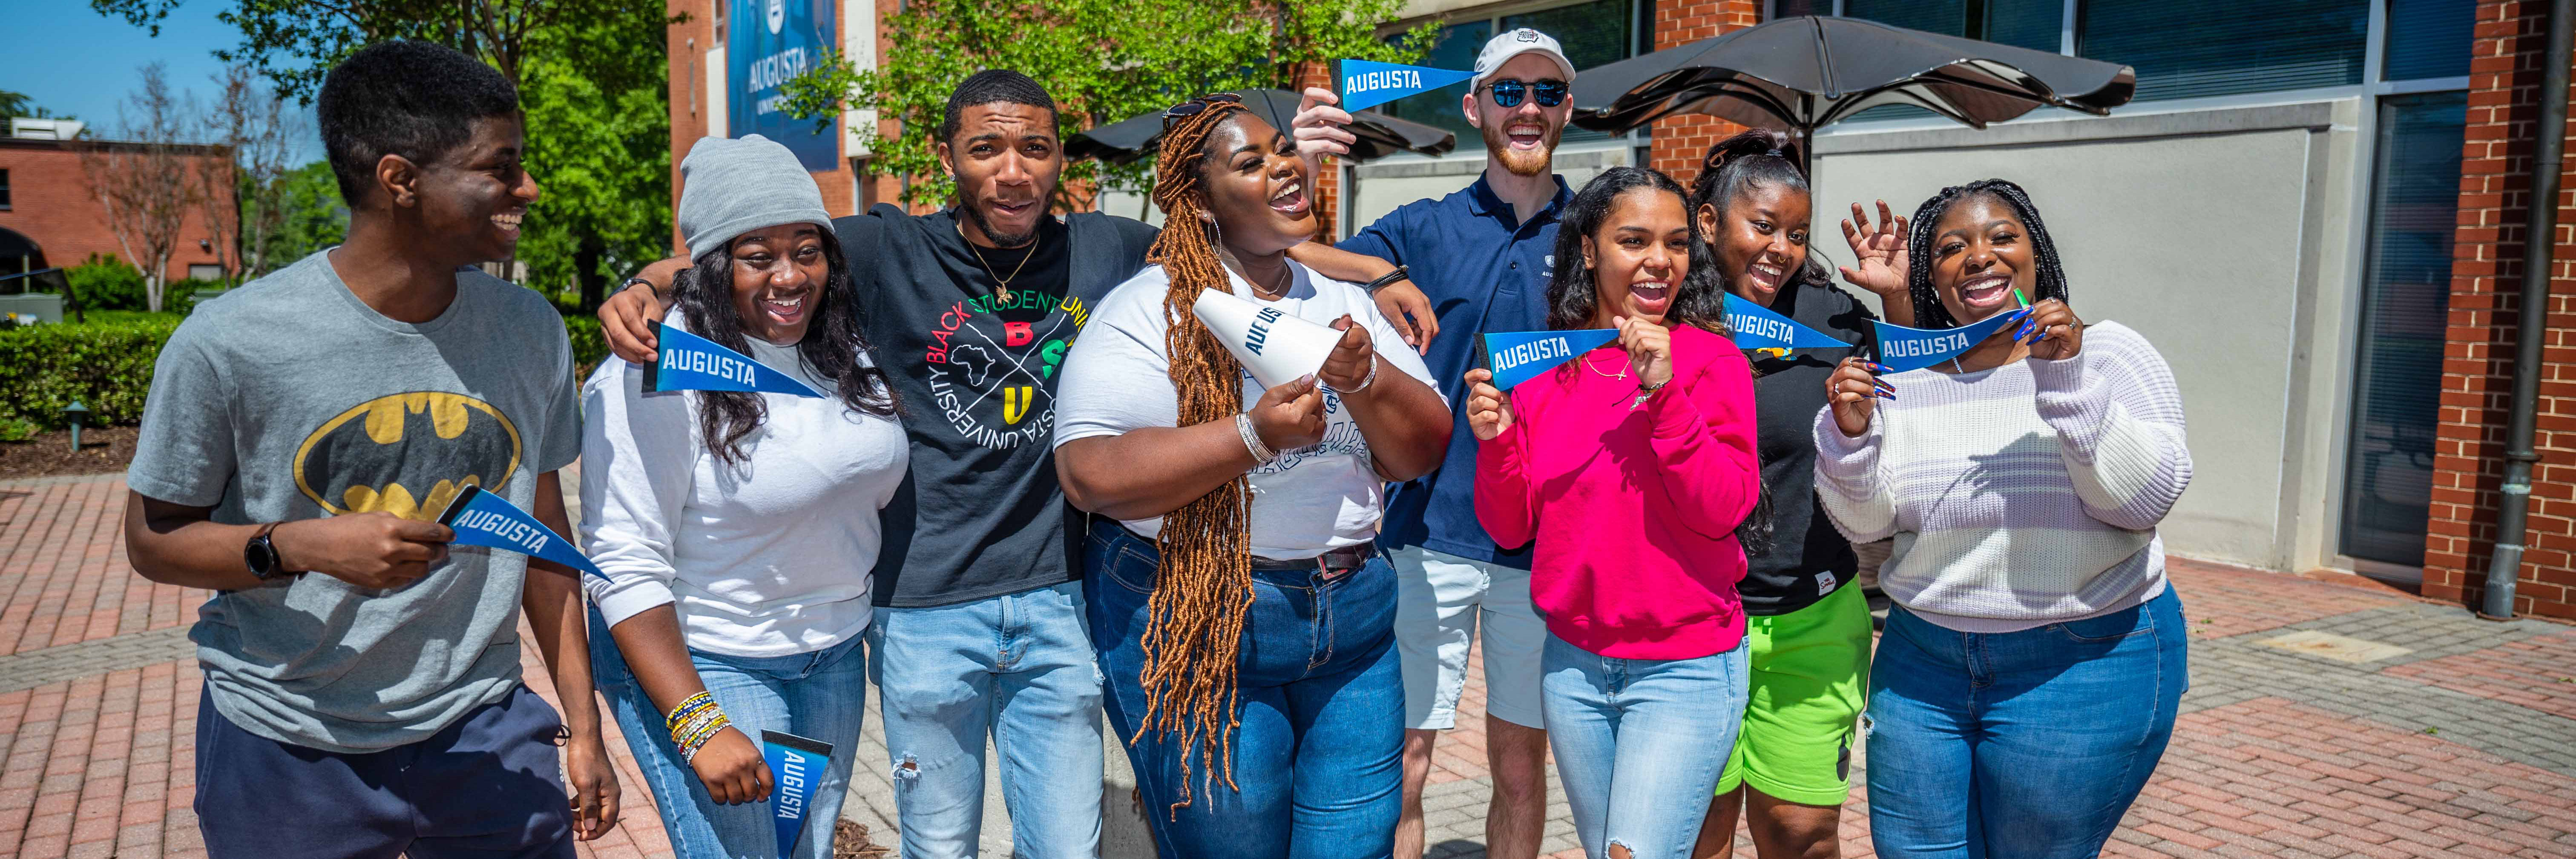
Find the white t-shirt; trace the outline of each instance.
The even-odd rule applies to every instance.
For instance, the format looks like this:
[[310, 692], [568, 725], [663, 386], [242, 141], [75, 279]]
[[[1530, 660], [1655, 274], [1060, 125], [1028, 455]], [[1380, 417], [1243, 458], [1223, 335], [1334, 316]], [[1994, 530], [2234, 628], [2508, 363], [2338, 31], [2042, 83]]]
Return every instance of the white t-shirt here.
[[[1137, 428], [1177, 426], [1177, 395], [1170, 381], [1165, 308], [1169, 279], [1161, 266], [1149, 266], [1105, 296], [1069, 353], [1058, 388], [1056, 446], [1086, 437], [1119, 435]], [[1374, 539], [1382, 513], [1384, 485], [1372, 466], [1369, 447], [1352, 416], [1328, 387], [1323, 389], [1329, 425], [1318, 445], [1279, 452], [1277, 459], [1250, 472], [1250, 543], [1255, 556], [1297, 560]], [[1323, 277], [1292, 261], [1293, 282], [1283, 299], [1261, 301], [1248, 282], [1228, 271], [1234, 294], [1325, 326], [1346, 314], [1367, 328], [1381, 360], [1379, 384], [1398, 371], [1430, 384], [1427, 366], [1402, 341], [1361, 286]], [[1124, 522], [1129, 529], [1149, 538], [1158, 535], [1161, 517]], [[1242, 401], [1248, 408], [1264, 391], [1248, 372], [1242, 374]]]
[[[909, 444], [899, 420], [851, 411], [839, 399], [760, 393], [767, 413], [760, 427], [741, 440], [742, 464], [726, 465], [707, 451], [699, 432], [699, 393], [641, 393], [642, 367], [611, 357], [583, 384], [584, 424], [581, 466], [582, 532], [588, 555], [609, 578], [583, 576], [587, 593], [611, 626], [659, 605], [675, 603], [688, 648], [746, 659], [785, 656], [827, 649], [861, 633], [870, 621], [872, 572], [881, 546], [880, 512], [908, 472]], [[831, 396], [836, 387], [803, 364], [794, 349], [747, 337], [751, 357]]]

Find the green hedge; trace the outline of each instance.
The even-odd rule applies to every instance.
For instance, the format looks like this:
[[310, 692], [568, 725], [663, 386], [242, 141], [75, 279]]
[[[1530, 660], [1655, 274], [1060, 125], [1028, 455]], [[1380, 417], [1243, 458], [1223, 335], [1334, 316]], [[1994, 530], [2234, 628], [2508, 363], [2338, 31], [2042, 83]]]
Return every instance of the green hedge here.
[[0, 377], [10, 381], [0, 387], [0, 418], [22, 418], [52, 429], [64, 425], [61, 409], [78, 399], [90, 410], [89, 424], [132, 423], [141, 415], [158, 352], [179, 323], [173, 318], [80, 324], [46, 324], [0, 331]]
[[[140, 418], [159, 350], [179, 323], [174, 315], [119, 314], [86, 324], [50, 324], [0, 330], [0, 394], [0, 419], [22, 418], [52, 429], [63, 425], [60, 409], [78, 399], [91, 410], [90, 425], [129, 424]], [[595, 317], [567, 316], [565, 322], [578, 370], [584, 374], [609, 354]]]

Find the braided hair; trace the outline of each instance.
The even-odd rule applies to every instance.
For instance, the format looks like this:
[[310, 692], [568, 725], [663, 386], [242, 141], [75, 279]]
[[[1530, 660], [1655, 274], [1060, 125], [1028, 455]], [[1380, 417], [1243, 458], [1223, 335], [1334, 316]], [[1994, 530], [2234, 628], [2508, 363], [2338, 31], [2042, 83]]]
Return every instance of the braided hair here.
[[2032, 301], [2066, 300], [2068, 287], [2057, 250], [2034, 204], [2022, 187], [2006, 179], [1993, 178], [1947, 187], [1919, 206], [1911, 223], [1908, 246], [1909, 264], [1908, 283], [1918, 327], [1935, 329], [1956, 327], [1961, 324], [1949, 311], [1932, 285], [1933, 262], [1932, 245], [1939, 221], [1957, 202], [1981, 195], [2000, 200], [2011, 208], [2029, 232], [2036, 269], [2036, 293]]
[[[1750, 129], [1715, 143], [1705, 155], [1701, 171], [1693, 182], [1689, 203], [1695, 223], [1697, 211], [1703, 206], [1714, 207], [1722, 220], [1729, 205], [1754, 188], [1776, 185], [1811, 198], [1809, 180], [1799, 166], [1800, 148], [1787, 133], [1768, 129]], [[1791, 286], [1832, 285], [1832, 274], [1811, 242], [1800, 268], [1790, 274]], [[1722, 286], [1733, 272], [1716, 272]], [[1719, 236], [1706, 236], [1713, 253]]]
[[[1179, 793], [1170, 813], [1191, 803], [1190, 774], [1194, 750], [1210, 784], [1220, 775], [1231, 789], [1231, 738], [1237, 725], [1238, 655], [1252, 595], [1248, 477], [1240, 476], [1165, 515], [1157, 539], [1158, 569], [1141, 643], [1144, 663], [1140, 680], [1148, 700], [1138, 736], [1150, 731], [1176, 735], [1180, 764]], [[1149, 248], [1146, 262], [1162, 266], [1170, 282], [1164, 302], [1169, 375], [1178, 403], [1177, 426], [1232, 419], [1242, 408], [1241, 365], [1191, 310], [1202, 291], [1234, 292], [1216, 245], [1216, 228], [1205, 220], [1204, 148], [1209, 138], [1243, 105], [1201, 98], [1185, 103], [1202, 105], [1197, 113], [1170, 117], [1158, 152], [1152, 199], [1166, 214], [1166, 225]]]
[[[819, 378], [832, 381], [848, 411], [883, 417], [899, 415], [899, 400], [884, 370], [861, 358], [872, 350], [861, 331], [860, 313], [841, 309], [859, 307], [855, 283], [838, 243], [827, 229], [820, 244], [828, 274], [812, 299], [807, 330], [795, 347], [799, 361]], [[675, 276], [673, 297], [676, 308], [692, 322], [692, 332], [737, 353], [749, 354], [748, 341], [734, 303], [733, 258], [730, 243], [707, 252]], [[764, 422], [767, 410], [759, 394], [740, 391], [698, 391], [700, 434], [709, 452], [724, 464], [739, 465], [745, 461], [740, 442]]]

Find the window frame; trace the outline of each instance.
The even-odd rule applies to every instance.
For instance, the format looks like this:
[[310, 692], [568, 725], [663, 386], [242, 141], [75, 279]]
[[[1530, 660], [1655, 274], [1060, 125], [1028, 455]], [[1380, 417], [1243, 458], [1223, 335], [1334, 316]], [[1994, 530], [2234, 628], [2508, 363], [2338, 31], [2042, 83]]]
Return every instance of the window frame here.
[[[2134, 102], [2117, 109], [2141, 112], [2164, 112], [2248, 105], [2369, 97], [2368, 110], [2375, 115], [2380, 97], [2468, 89], [2471, 78], [2466, 75], [2442, 78], [2386, 79], [2385, 49], [2388, 37], [2388, 8], [2391, 0], [2367, 0], [2362, 79], [2359, 83], [2297, 89], [2274, 90]], [[1846, 125], [1854, 132], [1897, 130], [1916, 125], [1932, 128], [1956, 125], [1945, 118], [1935, 116], [1848, 120], [1818, 131], [1819, 136], [1831, 135]], [[2062, 0], [2059, 55], [2077, 56], [2080, 14], [2084, 0]], [[2042, 108], [2014, 121], [2075, 116], [2061, 109]], [[1782, 0], [1766, 0], [1762, 5], [1763, 21], [1776, 20]], [[1819, 0], [1814, 5], [1831, 7], [1833, 17], [1845, 16], [1847, 0]]]
[[13, 189], [10, 181], [10, 171], [6, 168], [0, 168], [0, 211], [14, 211], [14, 200]]

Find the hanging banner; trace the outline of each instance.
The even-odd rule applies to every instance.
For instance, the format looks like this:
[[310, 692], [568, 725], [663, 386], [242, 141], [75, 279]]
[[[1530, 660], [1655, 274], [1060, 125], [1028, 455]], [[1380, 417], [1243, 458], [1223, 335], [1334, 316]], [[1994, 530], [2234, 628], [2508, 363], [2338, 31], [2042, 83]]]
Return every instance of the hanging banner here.
[[1346, 111], [1357, 111], [1408, 96], [1468, 80], [1475, 76], [1472, 71], [1449, 70], [1352, 59], [1338, 60], [1340, 108]]
[[827, 121], [818, 132], [816, 118], [795, 119], [780, 106], [782, 83], [822, 64], [825, 52], [837, 49], [834, 0], [730, 0], [731, 20], [725, 54], [728, 70], [725, 126], [720, 136], [737, 138], [758, 134], [788, 147], [808, 171], [829, 171], [840, 167], [839, 137]]
[[778, 856], [786, 859], [807, 825], [813, 791], [823, 776], [833, 750], [830, 744], [777, 731], [762, 731], [765, 760], [772, 771], [774, 787], [771, 798]]
[[2020, 322], [2031, 312], [2026, 308], [1998, 314], [1982, 321], [1958, 328], [1938, 330], [1915, 329], [1883, 322], [1874, 322], [1877, 344], [1875, 361], [1897, 372], [1929, 367], [1965, 352], [2004, 327]]
[[1499, 390], [1507, 390], [1594, 348], [1616, 340], [1620, 333], [1615, 329], [1571, 330], [1522, 332], [1489, 332], [1478, 336], [1477, 356], [1480, 363], [1494, 374], [1493, 384]]
[[657, 361], [645, 367], [642, 390], [648, 392], [693, 390], [766, 392], [820, 398], [824, 395], [795, 378], [716, 343], [673, 326], [654, 321], [649, 323], [660, 345]]
[[1785, 350], [1823, 348], [1847, 348], [1852, 345], [1803, 325], [1768, 308], [1730, 293], [1723, 296], [1725, 320], [1733, 331], [1734, 341], [1739, 348]]
[[477, 486], [466, 486], [437, 520], [454, 531], [454, 544], [491, 547], [519, 553], [573, 568], [606, 579], [604, 572], [583, 555], [573, 543], [510, 502]]

